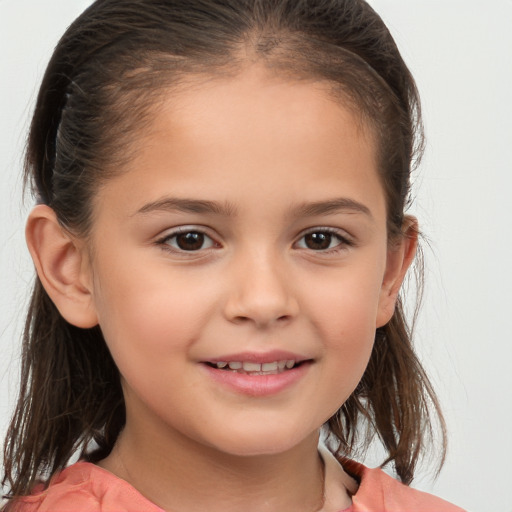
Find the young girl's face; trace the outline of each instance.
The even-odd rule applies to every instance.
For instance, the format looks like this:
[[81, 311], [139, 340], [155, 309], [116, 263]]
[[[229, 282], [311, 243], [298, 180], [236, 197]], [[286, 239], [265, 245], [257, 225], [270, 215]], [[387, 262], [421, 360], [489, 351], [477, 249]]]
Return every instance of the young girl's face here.
[[404, 268], [402, 251], [387, 244], [385, 196], [377, 173], [376, 152], [371, 134], [349, 110], [331, 98], [324, 83], [278, 79], [254, 66], [235, 78], [191, 81], [190, 87], [169, 93], [164, 106], [156, 112], [149, 128], [134, 140], [134, 158], [122, 172], [103, 186], [96, 197], [90, 255], [84, 270], [99, 324], [121, 374], [127, 409], [127, 427], [156, 439], [183, 439], [233, 454], [249, 455], [281, 452], [317, 435], [317, 430], [349, 397], [363, 374], [371, 352], [376, 328], [389, 320], [396, 290]]

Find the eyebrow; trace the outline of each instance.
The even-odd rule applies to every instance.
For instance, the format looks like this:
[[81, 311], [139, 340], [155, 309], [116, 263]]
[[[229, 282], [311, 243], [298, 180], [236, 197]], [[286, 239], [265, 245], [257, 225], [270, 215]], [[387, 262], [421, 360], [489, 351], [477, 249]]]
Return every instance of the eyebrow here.
[[346, 213], [360, 213], [366, 215], [371, 218], [373, 218], [372, 214], [369, 208], [363, 204], [355, 200], [348, 198], [337, 198], [329, 200], [309, 203], [304, 203], [293, 209], [292, 214], [297, 217], [304, 216], [319, 216], [332, 214], [341, 212]]
[[176, 211], [188, 213], [209, 214], [214, 214], [224, 216], [232, 216], [236, 214], [236, 210], [235, 206], [228, 202], [222, 203], [206, 200], [191, 199], [185, 198], [166, 197], [161, 199], [148, 203], [139, 209], [135, 214], [146, 214], [156, 212], [167, 212]]
[[[235, 216], [237, 212], [236, 208], [232, 203], [226, 202], [222, 203], [214, 201], [184, 198], [167, 197], [148, 203], [139, 209], [135, 214], [146, 214], [156, 212], [173, 212], [177, 211], [186, 213], [209, 214], [214, 214], [224, 216]], [[319, 216], [332, 214], [341, 212], [346, 213], [361, 213], [373, 218], [370, 209], [362, 203], [349, 198], [336, 198], [330, 200], [304, 203], [293, 208], [291, 212], [292, 216], [297, 217]]]

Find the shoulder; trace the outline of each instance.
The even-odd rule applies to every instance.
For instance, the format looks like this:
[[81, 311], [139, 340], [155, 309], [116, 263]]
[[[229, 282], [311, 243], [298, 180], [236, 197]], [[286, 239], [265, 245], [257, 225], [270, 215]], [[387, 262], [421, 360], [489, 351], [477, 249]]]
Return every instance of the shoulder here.
[[409, 487], [399, 482], [378, 468], [371, 469], [352, 461], [345, 460], [342, 464], [345, 470], [356, 477], [360, 481], [359, 490], [352, 496], [353, 504], [353, 512], [464, 512], [462, 509], [438, 497]]
[[67, 512], [71, 511], [78, 512], [164, 512], [160, 508], [150, 502], [128, 483], [105, 470], [88, 462], [78, 462], [62, 471], [53, 478], [46, 489], [42, 486], [36, 487], [31, 495], [20, 498], [6, 509], [10, 512]]

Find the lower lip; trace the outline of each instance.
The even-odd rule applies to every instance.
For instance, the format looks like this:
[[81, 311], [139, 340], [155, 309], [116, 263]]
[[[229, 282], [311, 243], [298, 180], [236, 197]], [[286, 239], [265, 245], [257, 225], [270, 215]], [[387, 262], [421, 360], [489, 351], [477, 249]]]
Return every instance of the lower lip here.
[[312, 363], [309, 362], [304, 362], [299, 366], [276, 374], [262, 375], [255, 375], [240, 373], [234, 371], [217, 369], [205, 364], [201, 364], [208, 373], [211, 378], [237, 393], [257, 397], [274, 395], [284, 391], [291, 387], [304, 377]]

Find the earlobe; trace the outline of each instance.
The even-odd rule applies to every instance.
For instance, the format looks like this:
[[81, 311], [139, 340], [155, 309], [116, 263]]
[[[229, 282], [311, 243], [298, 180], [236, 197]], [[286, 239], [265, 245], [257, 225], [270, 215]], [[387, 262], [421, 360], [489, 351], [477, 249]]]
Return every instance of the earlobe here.
[[86, 273], [84, 269], [82, 252], [71, 235], [62, 228], [58, 221], [54, 211], [46, 205], [38, 205], [32, 211], [29, 216], [26, 227], [26, 238], [27, 244], [41, 282], [49, 296], [63, 317], [71, 324], [81, 328], [87, 328], [94, 327], [98, 322]]
[[393, 316], [400, 288], [405, 277], [407, 271], [414, 259], [416, 253], [418, 240], [418, 223], [416, 218], [411, 216], [406, 216], [403, 225], [401, 238], [394, 244], [388, 248], [386, 265], [386, 269], [381, 289], [376, 327], [381, 327], [390, 321]]

